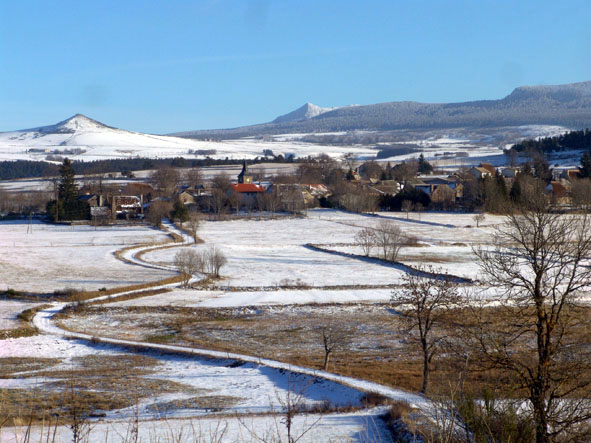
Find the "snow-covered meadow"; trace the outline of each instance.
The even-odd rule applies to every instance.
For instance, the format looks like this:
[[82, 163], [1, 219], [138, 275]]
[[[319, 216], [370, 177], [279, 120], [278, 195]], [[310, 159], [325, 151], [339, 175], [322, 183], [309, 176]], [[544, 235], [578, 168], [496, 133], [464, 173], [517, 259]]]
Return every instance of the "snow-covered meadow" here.
[[[201, 249], [214, 245], [222, 250], [228, 258], [228, 264], [222, 269], [223, 279], [217, 287], [243, 287], [271, 289], [281, 286], [308, 286], [316, 288], [335, 289], [346, 286], [347, 291], [341, 291], [345, 300], [368, 299], [368, 292], [348, 293], [356, 290], [355, 285], [395, 285], [403, 282], [404, 271], [388, 264], [331, 254], [307, 248], [306, 244], [322, 244], [326, 249], [361, 254], [360, 249], [355, 244], [354, 236], [362, 227], [373, 227], [381, 220], [388, 220], [399, 226], [404, 233], [417, 238], [421, 246], [403, 248], [399, 260], [411, 266], [430, 265], [448, 273], [476, 279], [479, 271], [471, 247], [489, 243], [494, 225], [501, 221], [500, 217], [488, 216], [482, 226], [476, 229], [472, 214], [457, 214], [437, 213], [421, 214], [411, 213], [408, 219], [400, 214], [384, 213], [374, 216], [353, 214], [329, 210], [311, 210], [306, 218], [271, 220], [238, 220], [203, 223], [200, 234], [206, 243], [191, 247]], [[143, 255], [147, 261], [171, 263], [176, 255], [176, 250], [159, 250]], [[291, 295], [277, 290], [270, 298], [277, 297], [288, 302], [297, 302], [298, 296], [303, 296], [306, 291], [299, 291]], [[270, 294], [249, 292], [235, 295], [253, 300], [262, 296], [268, 298]], [[226, 299], [232, 296], [213, 292], [212, 298]], [[333, 301], [338, 298], [337, 291], [332, 291], [328, 300]], [[369, 299], [383, 300], [385, 294], [377, 294]], [[321, 301], [317, 290], [316, 295], [305, 300]]]
[[0, 222], [0, 290], [13, 289], [23, 291], [49, 293], [67, 288], [82, 290], [96, 290], [104, 287], [108, 288], [148, 282], [172, 276], [172, 272], [162, 271], [129, 265], [117, 259], [113, 254], [116, 250], [129, 246], [145, 243], [162, 242], [169, 238], [161, 231], [142, 226], [134, 226], [94, 227], [86, 225], [53, 225], [34, 222], [30, 225], [26, 222]]
[[[355, 234], [364, 227], [374, 227], [380, 220], [388, 220], [399, 226], [405, 234], [417, 238], [419, 246], [403, 248], [399, 260], [410, 266], [431, 264], [453, 274], [476, 278], [478, 271], [471, 247], [489, 244], [495, 226], [503, 219], [489, 215], [478, 229], [471, 214], [427, 213], [361, 215], [331, 210], [310, 210], [305, 218], [251, 219], [202, 222], [199, 235], [205, 243], [188, 247], [200, 249], [215, 245], [227, 255], [229, 262], [222, 269], [223, 278], [212, 287], [198, 290], [177, 288], [157, 295], [110, 303], [107, 307], [148, 307], [155, 309], [171, 307], [220, 308], [260, 305], [296, 305], [333, 303], [337, 313], [340, 303], [363, 310], [361, 303], [377, 303], [389, 301], [397, 285], [404, 282], [405, 269], [374, 261], [328, 253], [308, 248], [306, 244], [319, 244], [329, 250], [361, 254], [354, 242]], [[170, 276], [171, 272], [149, 268], [149, 262], [170, 265], [179, 248], [157, 250], [145, 253], [142, 258], [148, 266], [137, 266], [119, 261], [112, 252], [127, 246], [166, 240], [164, 232], [140, 226], [122, 227], [57, 226], [34, 223], [30, 234], [26, 223], [0, 223], [0, 247], [9, 253], [0, 256], [0, 277], [6, 286], [19, 290], [47, 292], [68, 287], [91, 289], [151, 281]], [[152, 436], [157, 423], [166, 423], [170, 430], [186, 427], [194, 419], [193, 429], [204, 429], [222, 420], [202, 417], [212, 413], [208, 408], [177, 406], [167, 409], [165, 422], [154, 422], [155, 411], [173, 404], [191, 404], [199, 396], [229, 399], [221, 412], [245, 414], [275, 412], [294, 381], [305, 387], [304, 396], [307, 404], [319, 404], [327, 400], [334, 405], [360, 405], [362, 391], [327, 379], [314, 379], [252, 361], [245, 363], [230, 359], [150, 353], [158, 362], [144, 378], [186, 387], [172, 392], [162, 392], [139, 401], [142, 435]], [[129, 353], [125, 348], [64, 338], [49, 332], [35, 336], [4, 340], [0, 349], [0, 358], [51, 358], [60, 360], [50, 368], [56, 371], [73, 368], [85, 357], [94, 356], [115, 358]], [[298, 426], [305, 426], [306, 421], [319, 419], [305, 441], [374, 441], [386, 435], [385, 425], [371, 409], [352, 413], [297, 417]], [[73, 317], [70, 327], [85, 333], [126, 338], [127, 323], [108, 318], [108, 309], [95, 326], [91, 316], [79, 318], [80, 326]], [[228, 441], [243, 441], [245, 420], [260, 430], [276, 423], [280, 416], [224, 418]], [[103, 423], [95, 425], [92, 432], [119, 432], [123, 432], [135, 412], [134, 406], [106, 412]], [[12, 378], [0, 380], [0, 388], [31, 388], [53, 381], [46, 375], [39, 377], [32, 371], [18, 375], [24, 378], [17, 382]], [[4, 328], [13, 327], [19, 306], [0, 299], [0, 307], [9, 312], [0, 319]], [[2, 430], [4, 440], [16, 439], [19, 429]], [[158, 322], [159, 315], [146, 311], [145, 322]], [[59, 428], [59, 438], [68, 439], [68, 430]]]

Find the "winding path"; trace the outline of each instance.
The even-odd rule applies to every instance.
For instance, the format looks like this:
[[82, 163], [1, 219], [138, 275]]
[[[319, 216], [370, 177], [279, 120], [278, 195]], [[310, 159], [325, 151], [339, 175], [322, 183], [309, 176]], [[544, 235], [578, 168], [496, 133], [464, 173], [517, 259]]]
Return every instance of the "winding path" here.
[[[72, 303], [54, 303], [51, 307], [38, 311], [33, 320], [33, 324], [41, 331], [47, 334], [115, 345], [133, 349], [142, 350], [151, 349], [159, 352], [181, 354], [187, 356], [197, 356], [242, 361], [277, 369], [311, 376], [339, 383], [362, 391], [379, 393], [395, 401], [406, 401], [411, 406], [420, 410], [428, 416], [432, 416], [436, 413], [434, 406], [430, 400], [422, 396], [414, 394], [398, 389], [391, 388], [374, 382], [339, 375], [324, 371], [283, 363], [278, 361], [241, 354], [216, 351], [205, 349], [114, 339], [64, 330], [53, 322], [53, 317]], [[124, 259], [140, 266], [171, 270], [172, 267], [151, 264], [136, 257], [139, 252], [146, 251], [157, 248], [158, 246], [146, 246], [126, 251], [122, 254]], [[186, 246], [193, 243], [193, 238], [179, 230], [170, 223], [165, 223], [164, 228], [183, 237], [183, 241], [176, 244], [180, 246]], [[115, 300], [120, 297], [140, 292], [145, 289], [140, 289], [107, 296], [98, 297], [84, 301], [84, 303], [110, 299]], [[154, 290], [176, 286], [177, 283], [151, 287], [150, 289]]]

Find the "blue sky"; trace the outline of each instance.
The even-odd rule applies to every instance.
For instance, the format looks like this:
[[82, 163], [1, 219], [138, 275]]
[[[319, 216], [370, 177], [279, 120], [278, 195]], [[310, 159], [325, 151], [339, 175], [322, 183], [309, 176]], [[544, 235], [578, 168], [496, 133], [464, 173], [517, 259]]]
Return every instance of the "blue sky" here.
[[502, 98], [518, 85], [555, 84], [591, 80], [591, 9], [588, 0], [571, 1], [433, 0], [342, 1], [298, 0], [108, 1], [1, 1], [0, 6], [0, 131], [52, 124], [79, 112], [110, 125], [132, 130], [156, 133], [237, 126], [268, 121], [309, 101], [322, 107], [404, 100], [439, 102]]

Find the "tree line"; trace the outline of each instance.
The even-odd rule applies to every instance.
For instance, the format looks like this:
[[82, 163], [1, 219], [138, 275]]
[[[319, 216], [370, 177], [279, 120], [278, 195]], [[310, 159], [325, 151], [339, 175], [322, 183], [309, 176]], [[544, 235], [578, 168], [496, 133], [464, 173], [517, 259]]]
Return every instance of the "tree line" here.
[[[72, 164], [76, 175], [86, 174], [117, 173], [128, 175], [133, 171], [152, 169], [168, 166], [181, 168], [241, 164], [243, 160], [226, 158], [222, 159], [205, 158], [201, 159], [189, 159], [182, 157], [155, 159], [139, 158], [97, 160], [89, 161], [74, 160]], [[0, 180], [7, 180], [24, 178], [58, 176], [60, 165], [41, 161], [18, 160], [16, 161], [0, 161]], [[295, 161], [292, 156], [284, 156], [280, 154], [269, 157], [256, 157], [251, 163], [259, 163], [263, 162], [270, 163], [287, 163]]]
[[531, 152], [533, 151], [546, 154], [553, 152], [568, 150], [591, 150], [591, 132], [588, 128], [584, 130], [571, 131], [561, 135], [552, 137], [548, 137], [537, 139], [527, 139], [513, 145], [510, 150], [517, 152]]

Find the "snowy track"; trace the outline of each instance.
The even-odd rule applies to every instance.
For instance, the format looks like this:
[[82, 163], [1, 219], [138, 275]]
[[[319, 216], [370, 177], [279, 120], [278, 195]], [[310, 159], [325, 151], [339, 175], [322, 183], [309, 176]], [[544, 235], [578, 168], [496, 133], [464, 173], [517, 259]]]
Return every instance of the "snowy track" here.
[[[283, 363], [278, 361], [241, 354], [223, 352], [179, 346], [167, 345], [115, 339], [68, 331], [57, 326], [51, 319], [66, 307], [68, 303], [56, 303], [49, 308], [39, 311], [33, 319], [33, 324], [43, 333], [69, 338], [88, 340], [130, 348], [155, 350], [160, 352], [181, 354], [187, 356], [194, 356], [234, 360], [251, 363], [261, 366], [302, 374], [335, 382], [366, 392], [373, 392], [378, 393], [396, 401], [406, 401], [413, 407], [428, 413], [432, 408], [431, 402], [422, 396], [384, 386], [373, 382], [337, 375], [329, 372]], [[153, 246], [129, 250], [125, 252], [124, 259], [134, 262], [138, 265], [166, 269], [170, 268], [157, 266], [136, 257], [139, 252], [156, 248]], [[175, 245], [180, 247], [191, 244], [194, 240], [168, 222], [164, 224], [166, 229], [182, 236], [183, 240]], [[88, 302], [111, 299], [115, 300], [120, 297], [142, 291], [141, 290], [124, 292], [114, 295], [99, 297], [86, 301]], [[168, 288], [175, 285], [169, 284], [150, 288], [155, 290], [163, 288]]]

